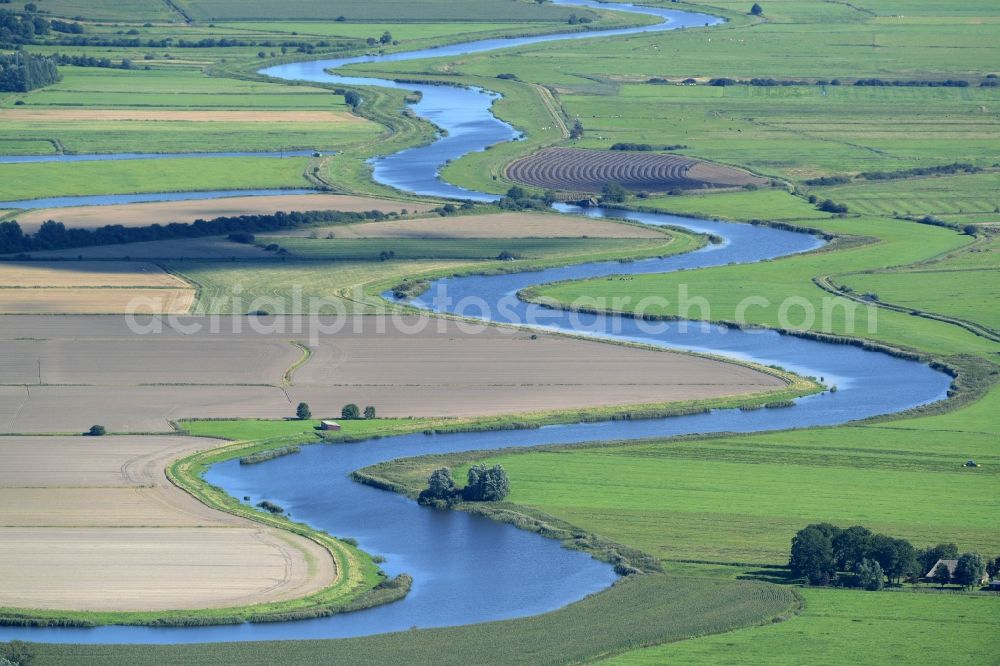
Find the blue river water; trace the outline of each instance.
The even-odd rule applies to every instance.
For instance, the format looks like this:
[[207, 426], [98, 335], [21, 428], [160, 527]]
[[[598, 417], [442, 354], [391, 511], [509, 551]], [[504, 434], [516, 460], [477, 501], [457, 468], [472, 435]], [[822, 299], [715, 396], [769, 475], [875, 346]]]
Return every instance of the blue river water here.
[[[150, 627], [48, 628], [0, 628], [0, 638], [83, 643], [173, 643], [349, 637], [424, 627], [476, 623], [550, 611], [607, 587], [616, 579], [611, 567], [532, 533], [463, 513], [421, 508], [407, 498], [354, 483], [346, 475], [361, 467], [404, 456], [458, 451], [730, 431], [747, 432], [838, 424], [874, 415], [894, 412], [945, 398], [951, 379], [926, 365], [851, 346], [835, 345], [762, 330], [742, 330], [692, 322], [645, 322], [627, 318], [550, 310], [519, 301], [515, 293], [525, 287], [559, 280], [661, 273], [708, 266], [762, 261], [818, 248], [823, 242], [811, 236], [767, 227], [689, 219], [668, 215], [563, 206], [562, 211], [595, 216], [620, 216], [653, 225], [671, 225], [720, 236], [724, 241], [684, 255], [625, 263], [605, 262], [500, 276], [475, 276], [438, 280], [414, 305], [439, 312], [593, 336], [706, 352], [780, 366], [807, 376], [821, 377], [839, 390], [798, 399], [792, 409], [722, 410], [664, 419], [569, 424], [522, 431], [408, 435], [358, 443], [306, 447], [298, 454], [247, 467], [232, 461], [214, 466], [205, 477], [234, 496], [277, 501], [297, 519], [339, 536], [356, 538], [361, 548], [388, 558], [382, 568], [391, 575], [406, 572], [414, 576], [414, 587], [404, 600], [364, 611], [321, 619], [289, 623], [177, 628]], [[286, 64], [264, 71], [274, 77], [421, 89], [424, 98], [413, 109], [448, 132], [446, 137], [426, 147], [412, 149], [374, 161], [376, 179], [409, 191], [462, 198], [491, 199], [492, 195], [469, 192], [442, 182], [435, 176], [445, 161], [515, 136], [514, 130], [488, 113], [494, 97], [487, 91], [394, 83], [375, 79], [340, 79], [326, 70], [373, 58]], [[559, 39], [595, 37], [594, 33], [515, 40], [493, 40], [380, 58], [386, 60], [459, 54]], [[670, 23], [609, 33], [618, 34], [703, 25], [717, 19], [667, 10], [618, 5], [614, 8], [658, 15]], [[596, 6], [594, 2], [564, 0], [561, 4]], [[473, 599], [481, 594], [492, 600], [487, 607]]]

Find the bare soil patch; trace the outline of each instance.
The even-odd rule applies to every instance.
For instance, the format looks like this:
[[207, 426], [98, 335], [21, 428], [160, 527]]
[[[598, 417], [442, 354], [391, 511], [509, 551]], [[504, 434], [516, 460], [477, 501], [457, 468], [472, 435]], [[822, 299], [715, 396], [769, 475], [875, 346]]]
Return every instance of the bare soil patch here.
[[0, 288], [0, 314], [115, 314], [129, 312], [131, 308], [141, 303], [140, 312], [153, 312], [161, 314], [182, 314], [189, 311], [194, 301], [196, 293], [194, 289], [92, 288]]
[[12, 108], [0, 110], [0, 121], [72, 122], [87, 121], [172, 121], [195, 122], [307, 123], [350, 123], [365, 122], [363, 118], [344, 111], [321, 111], [317, 110], [285, 111], [262, 110], [256, 111], [224, 110], [121, 109], [46, 109]]
[[[290, 417], [297, 402], [307, 401], [318, 416], [336, 415], [344, 403], [372, 404], [385, 416], [464, 416], [665, 402], [754, 393], [783, 386], [781, 380], [750, 368], [682, 354], [633, 348], [543, 334], [532, 340], [529, 333], [485, 325], [480, 332], [466, 332], [455, 322], [433, 319], [418, 333], [416, 317], [381, 318], [360, 316], [343, 318], [341, 331], [321, 337], [309, 360], [295, 371], [291, 387], [280, 387], [280, 375], [298, 356], [288, 340], [305, 339], [305, 322], [298, 318], [270, 319], [272, 331], [250, 331], [245, 318], [223, 318], [219, 333], [209, 333], [207, 320], [185, 316], [184, 323], [203, 322], [204, 331], [190, 335], [136, 336], [116, 317], [93, 318], [77, 317], [69, 327], [65, 317], [16, 317], [3, 320], [1, 357], [30, 358], [32, 362], [11, 365], [12, 384], [0, 410], [0, 426], [8, 432], [76, 432], [98, 422], [117, 432], [166, 430], [170, 421], [185, 417]], [[43, 375], [72, 385], [38, 385], [38, 362]], [[247, 379], [267, 379], [273, 385], [250, 385]], [[26, 335], [46, 341], [15, 340]], [[242, 331], [233, 330], [234, 322], [241, 322]], [[332, 329], [333, 318], [323, 320]]]
[[327, 586], [336, 576], [334, 563], [327, 552], [314, 542], [206, 507], [168, 481], [163, 471], [168, 463], [192, 452], [220, 444], [216, 439], [169, 437], [6, 437], [0, 443], [0, 498], [8, 509], [0, 518], [0, 576], [6, 582], [0, 591], [0, 606], [81, 610], [148, 610], [223, 607], [298, 597]]
[[[530, 213], [503, 213], [473, 216], [428, 218], [409, 220], [390, 220], [378, 222], [369, 222], [318, 230], [322, 236], [324, 232], [332, 232], [336, 238], [421, 238], [425, 239], [452, 238], [468, 239], [487, 238], [662, 238], [663, 234], [654, 229], [604, 220], [573, 216]], [[301, 230], [284, 236], [307, 236], [313, 231]]]
[[739, 187], [750, 184], [763, 185], [768, 181], [745, 171], [684, 156], [649, 152], [609, 151], [596, 151], [571, 148], [547, 148], [514, 162], [507, 167], [507, 176], [518, 182], [535, 186], [566, 191], [594, 193], [599, 192], [608, 182], [617, 182], [627, 189], [633, 191], [661, 192], [676, 188], [687, 189]]
[[431, 205], [355, 196], [322, 194], [285, 195], [232, 197], [216, 199], [89, 206], [34, 210], [18, 215], [17, 221], [26, 233], [34, 233], [45, 221], [56, 220], [71, 228], [93, 228], [116, 224], [127, 226], [146, 226], [154, 224], [187, 223], [200, 219], [245, 215], [268, 214], [277, 212], [334, 210], [347, 212], [380, 211], [384, 213], [399, 212], [404, 209], [414, 212], [424, 212], [431, 209]]

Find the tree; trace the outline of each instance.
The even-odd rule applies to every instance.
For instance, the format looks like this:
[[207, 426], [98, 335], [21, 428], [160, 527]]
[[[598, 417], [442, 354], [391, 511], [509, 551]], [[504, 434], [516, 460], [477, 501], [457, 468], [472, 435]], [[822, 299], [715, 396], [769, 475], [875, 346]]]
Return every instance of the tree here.
[[832, 545], [837, 569], [843, 571], [852, 571], [869, 556], [874, 536], [872, 532], [863, 526], [853, 526], [839, 532], [832, 540]]
[[374, 406], [365, 406], [364, 413], [364, 419], [376, 419], [376, 410]]
[[835, 572], [835, 566], [831, 536], [817, 525], [810, 525], [796, 533], [792, 540], [789, 566], [794, 576], [806, 578], [811, 585], [827, 585]]
[[921, 574], [929, 573], [939, 559], [956, 559], [960, 556], [957, 546], [953, 543], [939, 543], [939, 544], [922, 549], [917, 552], [917, 558], [920, 564]]
[[992, 580], [996, 578], [1000, 576], [1000, 556], [999, 556], [989, 561], [986, 565], [986, 570]]
[[615, 181], [610, 181], [603, 186], [601, 201], [603, 202], [618, 203], [624, 202], [626, 199], [627, 193], [621, 184]]
[[106, 433], [106, 428], [102, 425], [92, 425], [89, 429], [87, 433], [90, 436], [104, 436]]
[[445, 467], [433, 471], [428, 478], [428, 487], [419, 494], [418, 501], [421, 505], [440, 506], [453, 506], [460, 498], [460, 492], [456, 488], [450, 469]]
[[763, 16], [763, 9], [758, 3], [754, 3], [751, 8], [750, 14], [756, 16]]
[[479, 464], [471, 467], [468, 473], [467, 484], [463, 492], [463, 498], [468, 501], [501, 501], [506, 498], [509, 493], [509, 480], [505, 471], [500, 464], [488, 469], [485, 465]]
[[389, 31], [385, 31], [379, 39], [380, 43], [384, 45], [393, 43], [393, 39], [392, 35]]
[[362, 100], [360, 95], [354, 91], [347, 91], [344, 95], [345, 103], [353, 108], [357, 108], [360, 104]]
[[884, 585], [884, 573], [878, 562], [870, 559], [862, 559], [858, 564], [855, 569], [858, 585], [867, 590], [874, 591], [881, 590]]
[[951, 581], [951, 574], [947, 565], [942, 562], [935, 567], [930, 577], [932, 581], [942, 587], [950, 583]]
[[579, 119], [577, 119], [574, 124], [570, 131], [570, 135], [569, 135], [571, 139], [581, 139], [584, 135], [584, 129]]
[[972, 587], [979, 584], [985, 572], [985, 564], [981, 555], [976, 552], [968, 552], [963, 554], [958, 558], [953, 577], [953, 582], [968, 588]]
[[359, 407], [355, 404], [351, 403], [343, 406], [341, 413], [342, 418], [346, 420], [356, 420], [360, 418], [360, 412]]
[[506, 197], [515, 200], [519, 200], [528, 198], [529, 196], [528, 192], [524, 188], [517, 186], [513, 186], [506, 192]]
[[308, 404], [304, 402], [300, 402], [297, 407], [296, 412], [297, 417], [302, 420], [310, 419], [312, 415], [310, 408]]
[[914, 574], [919, 567], [916, 556], [916, 551], [908, 541], [879, 534], [874, 537], [871, 555], [881, 566], [890, 583], [898, 583], [903, 576]]

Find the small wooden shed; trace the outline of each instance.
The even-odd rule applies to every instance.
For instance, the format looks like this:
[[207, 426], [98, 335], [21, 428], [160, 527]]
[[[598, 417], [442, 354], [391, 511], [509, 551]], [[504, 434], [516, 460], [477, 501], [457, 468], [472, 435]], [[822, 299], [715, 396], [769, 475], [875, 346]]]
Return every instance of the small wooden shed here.
[[341, 430], [341, 425], [335, 421], [327, 420], [323, 420], [320, 425], [320, 429], [322, 430], [337, 431]]

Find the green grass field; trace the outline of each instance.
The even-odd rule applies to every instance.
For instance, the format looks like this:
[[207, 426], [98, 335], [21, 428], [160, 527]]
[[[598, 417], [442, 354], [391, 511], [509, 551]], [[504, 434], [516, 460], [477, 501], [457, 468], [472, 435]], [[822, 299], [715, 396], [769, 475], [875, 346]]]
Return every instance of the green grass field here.
[[[885, 218], [809, 220], [809, 225], [829, 232], [869, 237], [879, 241], [839, 251], [812, 253], [759, 264], [722, 267], [662, 275], [636, 276], [628, 282], [601, 279], [543, 287], [535, 293], [566, 303], [585, 297], [611, 304], [614, 298], [631, 297], [631, 307], [646, 297], [657, 296], [670, 298], [668, 306], [653, 304], [646, 311], [652, 314], [667, 314], [726, 321], [742, 321], [780, 328], [812, 329], [835, 334], [846, 334], [944, 355], [965, 352], [991, 357], [998, 349], [996, 344], [951, 325], [884, 309], [872, 311], [867, 307], [830, 294], [811, 282], [814, 276], [907, 264], [958, 248], [968, 243], [970, 238], [952, 230]], [[701, 297], [707, 300], [708, 308], [693, 306], [685, 310], [680, 295], [683, 286], [691, 299]], [[746, 298], [764, 298], [768, 305], [755, 304]], [[973, 302], [977, 298], [971, 291], [964, 296]], [[741, 303], [750, 305], [739, 311]]]
[[272, 188], [311, 188], [311, 183], [302, 176], [309, 162], [308, 158], [191, 158], [141, 162], [117, 161], [65, 163], [0, 164], [0, 200], [13, 200], [60, 196], [200, 190]]
[[863, 593], [836, 590], [802, 589], [806, 605], [806, 612], [792, 621], [668, 644], [629, 653], [600, 662], [617, 666], [635, 666], [671, 663], [756, 664], [838, 664], [856, 657], [866, 663], [953, 664], [989, 663], [990, 647], [983, 639], [996, 631], [996, 599], [952, 595], [892, 594]]
[[[462, 21], [566, 21], [573, 10], [549, 4], [545, 5], [525, 0], [516, 0], [499, 3], [488, 0], [424, 0], [418, 3], [395, 0], [370, 0], [364, 4], [346, 0], [290, 0], [277, 5], [263, 0], [177, 0], [177, 4], [198, 21], [223, 21], [265, 19], [330, 21], [342, 15], [350, 21], [437, 22]], [[595, 12], [576, 10], [578, 14], [594, 16]]]
[[429, 239], [342, 239], [268, 238], [264, 243], [276, 242], [294, 256], [313, 259], [353, 260], [378, 260], [382, 252], [394, 252], [397, 260], [435, 259], [446, 260], [491, 260], [506, 252], [519, 259], [542, 259], [547, 257], [601, 255], [624, 257], [646, 255], [652, 252], [672, 252], [668, 239]]
[[1000, 266], [978, 270], [921, 270], [857, 275], [838, 280], [858, 292], [876, 294], [881, 301], [907, 308], [920, 309], [981, 324], [1000, 331], [1000, 312], [997, 307], [1000, 297]]
[[[319, 420], [292, 420], [278, 421], [274, 420], [220, 419], [183, 421], [179, 424], [185, 432], [193, 436], [212, 437], [234, 440], [269, 440], [277, 438], [290, 439], [301, 437], [306, 441], [319, 438]], [[336, 434], [340, 436], [357, 437], [366, 437], [376, 434], [383, 436], [396, 432], [411, 432], [418, 429], [422, 429], [441, 421], [440, 419], [386, 419], [364, 420], [341, 420], [338, 415], [325, 415], [329, 418], [336, 418], [342, 429]]]

